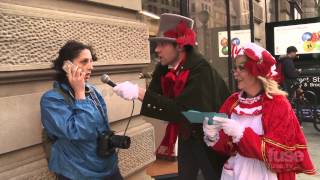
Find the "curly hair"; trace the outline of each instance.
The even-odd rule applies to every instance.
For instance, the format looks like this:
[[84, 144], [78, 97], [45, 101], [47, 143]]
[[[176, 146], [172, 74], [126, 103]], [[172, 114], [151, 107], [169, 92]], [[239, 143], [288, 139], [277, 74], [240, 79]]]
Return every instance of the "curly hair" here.
[[90, 45], [87, 45], [77, 41], [73, 40], [68, 40], [65, 45], [62, 47], [61, 48], [58, 53], [58, 57], [53, 61], [53, 68], [56, 72], [55, 80], [59, 82], [68, 82], [67, 80], [66, 73], [62, 68], [64, 61], [68, 60], [72, 61], [76, 58], [78, 57], [82, 50], [87, 49], [91, 52], [93, 62], [94, 61], [98, 60], [97, 59], [96, 55], [93, 49]]
[[287, 92], [283, 91], [284, 90], [279, 89], [279, 86], [277, 82], [271, 79], [260, 76], [256, 77], [260, 80], [263, 86], [263, 88], [265, 92], [266, 96], [272, 99], [272, 96], [275, 95], [280, 95], [287, 96]]

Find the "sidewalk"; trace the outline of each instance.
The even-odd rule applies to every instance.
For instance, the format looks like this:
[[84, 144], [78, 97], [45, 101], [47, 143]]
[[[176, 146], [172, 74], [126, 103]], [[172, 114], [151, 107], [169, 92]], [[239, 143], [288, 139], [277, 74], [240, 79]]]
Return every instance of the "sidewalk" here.
[[[303, 122], [303, 130], [307, 139], [308, 143], [308, 147], [311, 158], [319, 174], [320, 166], [320, 132], [316, 131], [314, 128], [312, 123], [308, 122]], [[298, 174], [297, 176], [297, 180], [318, 180], [320, 179], [320, 175], [312, 176], [304, 174]]]

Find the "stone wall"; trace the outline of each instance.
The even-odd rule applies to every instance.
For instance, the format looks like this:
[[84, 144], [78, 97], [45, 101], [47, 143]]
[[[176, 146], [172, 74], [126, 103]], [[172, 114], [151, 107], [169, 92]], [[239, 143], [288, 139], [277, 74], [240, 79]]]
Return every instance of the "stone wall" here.
[[302, 18], [306, 18], [319, 17], [318, 12], [316, 7], [318, 6], [316, 5], [314, 0], [303, 0], [302, 3], [302, 7], [303, 11]]
[[[53, 1], [30, 0], [30, 6], [26, 5], [24, 1], [15, 1], [0, 0], [0, 115], [0, 179], [52, 179], [53, 177], [47, 169], [47, 165], [41, 144], [41, 129], [39, 99], [44, 92], [52, 87], [51, 61], [57, 56], [58, 49], [68, 40], [73, 39], [92, 44], [96, 51], [99, 60], [95, 63], [95, 67], [99, 72], [95, 71], [90, 82], [96, 85], [103, 95], [107, 103], [109, 120], [112, 128], [119, 134], [123, 133], [131, 112], [132, 102], [125, 101], [113, 94], [112, 89], [100, 82], [99, 74], [108, 71], [115, 82], [121, 82], [125, 80], [133, 81], [143, 87], [146, 82], [138, 78], [138, 73], [141, 69], [142, 65], [150, 62], [148, 36], [148, 27], [137, 19], [137, 12], [130, 10], [124, 13], [125, 18], [101, 14], [92, 14], [85, 12], [96, 6], [101, 9], [100, 5], [96, 4], [73, 1], [74, 5], [84, 11], [73, 11], [71, 1], [56, 1], [59, 6], [55, 7]], [[154, 128], [139, 115], [141, 103], [135, 101], [135, 111], [127, 133], [132, 139], [131, 149], [119, 151], [119, 164], [122, 174], [130, 180], [139, 179], [151, 179], [143, 172], [146, 166], [155, 160], [154, 151]], [[119, 11], [120, 16], [125, 10], [116, 8], [109, 12]], [[9, 75], [16, 78], [4, 81]], [[50, 3], [47, 9], [44, 2]], [[25, 78], [33, 75], [32, 80]], [[42, 6], [37, 7], [37, 1]], [[69, 6], [64, 7], [63, 3]]]
[[9, 71], [31, 69], [40, 69], [49, 68], [52, 60], [56, 57], [57, 50], [68, 40], [73, 39], [92, 44], [96, 50], [99, 60], [97, 65], [126, 64], [147, 63], [149, 59], [149, 51], [147, 25], [140, 23], [101, 17], [92, 16], [33, 8], [15, 5], [0, 3], [0, 55], [0, 71]]

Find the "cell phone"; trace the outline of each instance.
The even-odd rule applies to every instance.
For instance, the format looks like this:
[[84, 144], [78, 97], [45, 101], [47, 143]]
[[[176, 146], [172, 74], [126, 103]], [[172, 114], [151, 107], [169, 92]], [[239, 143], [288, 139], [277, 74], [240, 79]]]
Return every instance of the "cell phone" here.
[[64, 63], [62, 68], [67, 74], [69, 71], [69, 69], [75, 66], [70, 60], [68, 60], [64, 61]]

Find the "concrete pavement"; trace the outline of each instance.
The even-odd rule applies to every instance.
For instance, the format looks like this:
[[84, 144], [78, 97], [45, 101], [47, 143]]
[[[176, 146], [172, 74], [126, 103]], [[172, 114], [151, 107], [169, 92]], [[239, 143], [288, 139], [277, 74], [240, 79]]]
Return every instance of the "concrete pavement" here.
[[310, 122], [303, 122], [303, 130], [307, 139], [308, 143], [308, 147], [311, 158], [318, 171], [318, 175], [312, 176], [304, 174], [298, 174], [297, 176], [297, 180], [319, 180], [320, 178], [319, 172], [320, 168], [320, 132], [316, 131], [314, 128], [312, 123]]

